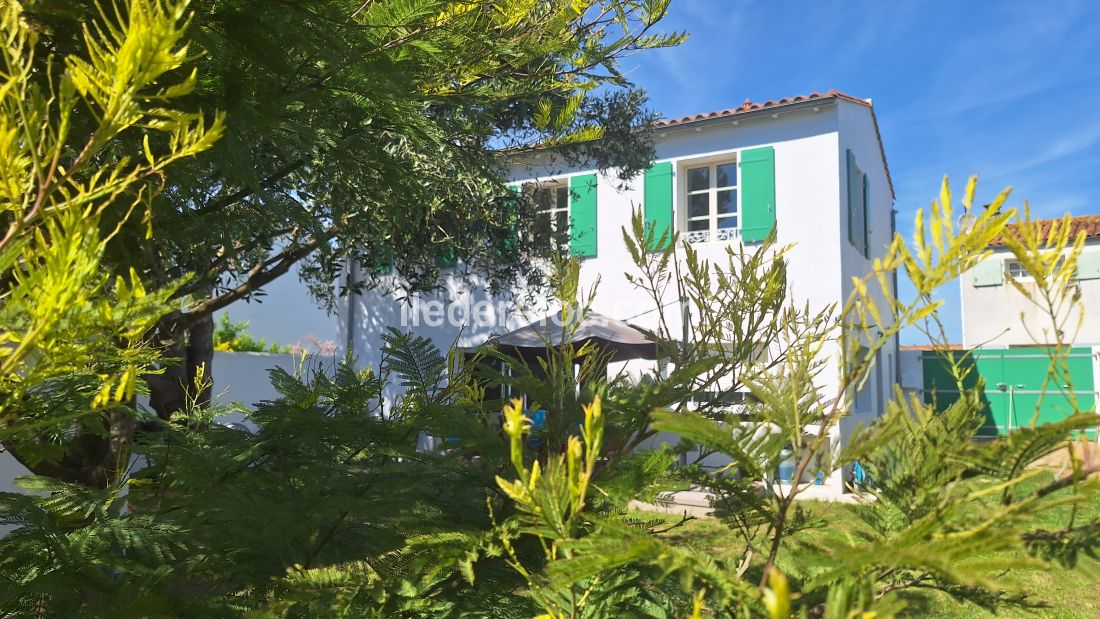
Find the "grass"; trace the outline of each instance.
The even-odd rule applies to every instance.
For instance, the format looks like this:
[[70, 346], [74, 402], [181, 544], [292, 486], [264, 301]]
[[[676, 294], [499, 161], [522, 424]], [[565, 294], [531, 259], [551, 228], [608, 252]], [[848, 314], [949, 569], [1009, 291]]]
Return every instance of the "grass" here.
[[[929, 591], [906, 592], [902, 596], [907, 605], [905, 616], [951, 619], [962, 618], [1009, 617], [1100, 618], [1100, 563], [1083, 556], [1075, 569], [1068, 570], [1055, 565], [1043, 570], [1025, 569], [1014, 570], [1003, 576], [1004, 589], [1031, 593], [1030, 602], [1039, 606], [1031, 609], [1004, 606], [992, 611], [968, 602], [958, 601], [941, 592]], [[742, 546], [738, 536], [717, 519], [705, 518], [689, 521], [663, 535], [678, 544], [689, 545], [708, 552], [717, 558], [739, 559]], [[796, 533], [790, 541], [812, 547], [828, 540], [841, 541], [865, 526], [850, 505], [807, 502], [801, 504], [814, 516], [819, 517], [824, 525]], [[1057, 508], [1044, 513], [1036, 518], [1033, 523], [1036, 528], [1056, 529], [1065, 525], [1069, 508]], [[1078, 518], [1100, 518], [1100, 497], [1095, 497], [1078, 511]], [[789, 553], [779, 557], [779, 568], [790, 571], [793, 558]]]

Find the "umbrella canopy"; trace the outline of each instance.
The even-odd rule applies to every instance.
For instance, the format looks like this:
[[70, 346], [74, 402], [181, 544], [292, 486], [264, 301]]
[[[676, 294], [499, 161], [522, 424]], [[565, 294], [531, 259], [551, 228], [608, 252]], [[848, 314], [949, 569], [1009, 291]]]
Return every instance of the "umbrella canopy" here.
[[633, 359], [655, 359], [657, 355], [657, 344], [646, 336], [644, 332], [626, 322], [608, 317], [595, 312], [588, 312], [579, 323], [569, 324], [559, 312], [492, 339], [501, 346], [527, 350], [544, 349], [548, 343], [552, 346], [563, 343], [563, 333], [572, 329], [570, 342], [579, 347], [590, 340], [603, 351], [611, 354], [611, 360], [618, 361]]

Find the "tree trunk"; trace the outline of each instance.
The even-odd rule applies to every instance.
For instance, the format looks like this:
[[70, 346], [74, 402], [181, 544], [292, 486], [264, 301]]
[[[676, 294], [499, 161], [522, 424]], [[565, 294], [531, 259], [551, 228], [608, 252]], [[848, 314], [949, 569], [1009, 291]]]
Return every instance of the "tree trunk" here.
[[187, 353], [186, 334], [177, 332], [175, 326], [181, 312], [174, 312], [161, 319], [155, 331], [163, 346], [163, 356], [168, 360], [160, 365], [160, 373], [145, 376], [150, 392], [149, 401], [150, 406], [161, 419], [167, 420], [173, 412], [186, 410], [188, 390], [187, 369]]
[[[180, 330], [177, 325], [183, 313], [175, 311], [161, 320], [158, 331], [162, 336], [160, 341], [165, 342], [164, 356], [171, 360], [161, 365], [163, 373], [146, 376], [150, 391], [150, 405], [160, 418], [166, 420], [175, 412], [188, 413], [193, 407], [210, 405], [212, 391], [213, 341], [214, 324], [212, 314], [207, 314], [201, 317], [186, 330]], [[201, 383], [196, 385], [200, 370], [203, 374]]]
[[[39, 451], [44, 447], [31, 441], [23, 444], [10, 440], [6, 445], [16, 459], [36, 474], [101, 489], [127, 471], [136, 425], [136, 418], [132, 411], [116, 410], [102, 418], [103, 427], [94, 431], [77, 423], [74, 435], [64, 443], [65, 452], [57, 462], [36, 461], [28, 456], [34, 451]], [[164, 356], [173, 361], [163, 363], [163, 373], [146, 376], [150, 391], [150, 405], [161, 419], [167, 420], [172, 413], [181, 411], [187, 413], [194, 407], [209, 405], [212, 393], [213, 319], [211, 315], [202, 316], [184, 333], [175, 328], [181, 314], [177, 312], [162, 318], [157, 328], [158, 334], [170, 334], [159, 337], [164, 347]], [[197, 391], [195, 383], [201, 369], [203, 379]]]
[[40, 444], [13, 442], [6, 444], [13, 456], [36, 475], [52, 477], [66, 482], [83, 484], [95, 488], [103, 488], [110, 482], [118, 479], [128, 469], [135, 426], [135, 418], [132, 412], [116, 410], [105, 417], [103, 430], [96, 432], [81, 424], [77, 424], [73, 438], [66, 442], [64, 455], [57, 462], [35, 461], [27, 457], [29, 452], [42, 449]]
[[[212, 396], [214, 375], [213, 370], [213, 361], [214, 351], [213, 336], [215, 327], [212, 313], [208, 313], [189, 329], [186, 349], [187, 353], [187, 373], [191, 394], [190, 402], [194, 405], [205, 407], [210, 405]], [[202, 378], [201, 383], [198, 379], [201, 373]]]

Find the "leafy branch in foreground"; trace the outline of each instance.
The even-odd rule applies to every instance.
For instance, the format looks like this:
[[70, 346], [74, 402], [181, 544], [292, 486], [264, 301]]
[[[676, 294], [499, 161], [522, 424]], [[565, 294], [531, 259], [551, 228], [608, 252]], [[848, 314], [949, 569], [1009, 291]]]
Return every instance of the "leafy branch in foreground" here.
[[[944, 410], [897, 391], [880, 417], [862, 428], [847, 428], [843, 445], [830, 440], [839, 424], [852, 422], [854, 397], [876, 360], [871, 351], [904, 325], [937, 320], [933, 292], [977, 263], [1014, 215], [989, 210], [969, 229], [958, 230], [946, 183], [940, 199], [920, 214], [913, 241], [896, 238], [868, 277], [852, 282], [852, 296], [843, 308], [796, 306], [788, 298], [783, 247], [729, 248], [723, 264], [711, 265], [683, 246], [647, 253], [651, 233], [637, 220], [631, 242], [641, 275], [634, 280], [658, 301], [664, 284], [682, 292], [692, 311], [694, 335], [678, 341], [674, 316], [652, 334], [674, 364], [655, 376], [600, 375], [601, 353], [592, 346], [549, 341], [540, 361], [509, 358], [502, 349], [487, 348], [465, 360], [437, 349], [424, 336], [390, 331], [378, 369], [341, 366], [303, 376], [272, 373], [281, 398], [260, 404], [245, 420], [251, 432], [210, 423], [217, 411], [173, 417], [165, 431], [141, 437], [150, 466], [129, 483], [123, 511], [121, 483], [101, 491], [34, 479], [24, 482], [50, 496], [0, 495], [0, 515], [18, 529], [0, 542], [0, 577], [11, 584], [0, 611], [12, 615], [102, 615], [124, 607], [155, 615], [163, 607], [210, 615], [417, 617], [607, 617], [888, 617], [903, 614], [918, 593], [934, 592], [986, 608], [1041, 606], [1043, 600], [1023, 576], [1030, 570], [1089, 569], [1100, 545], [1097, 515], [1084, 509], [1100, 498], [1095, 452], [1071, 449], [1070, 467], [1054, 476], [1031, 466], [1100, 420], [1084, 410], [1053, 424], [1030, 425], [993, 440], [975, 441], [983, 413], [980, 390], [956, 358], [951, 366], [961, 397]], [[716, 519], [728, 530], [724, 552], [712, 554], [677, 535], [688, 520], [641, 517], [627, 510], [675, 483], [710, 493]], [[846, 535], [814, 535], [834, 524], [837, 509], [800, 503], [817, 477], [855, 462], [869, 473], [845, 512], [859, 521]], [[583, 317], [592, 297], [581, 298], [577, 263], [562, 261], [555, 292], [566, 316]], [[890, 282], [894, 270], [915, 275], [916, 300], [899, 301]], [[1059, 252], [1072, 262], [1076, 246], [1020, 241], [1021, 252]], [[642, 449], [658, 430], [678, 434], [681, 446]], [[675, 454], [708, 454], [708, 459], [674, 466]], [[540, 429], [533, 420], [540, 407], [548, 417]], [[962, 202], [969, 209], [975, 188], [971, 182]], [[404, 394], [389, 401], [390, 386], [402, 386]]]
[[[672, 353], [682, 367], [744, 367], [736, 376], [691, 376], [691, 384], [744, 385], [753, 397], [740, 407], [686, 401], [671, 410], [652, 410], [652, 429], [679, 434], [688, 449], [726, 456], [728, 464], [715, 470], [688, 466], [678, 473], [712, 493], [716, 514], [743, 543], [737, 555], [704, 570], [699, 555], [668, 544], [657, 534], [629, 534], [598, 516], [596, 500], [579, 509], [550, 511], [584, 524], [567, 530], [534, 521], [561, 491], [533, 465], [508, 488], [528, 520], [510, 530], [514, 540], [533, 534], [548, 555], [543, 570], [521, 572], [552, 617], [597, 605], [596, 583], [622, 569], [657, 568], [662, 578], [678, 575], [681, 609], [691, 591], [701, 591], [702, 609], [717, 616], [890, 616], [902, 612], [912, 590], [936, 590], [984, 607], [1036, 605], [1037, 601], [1010, 576], [1029, 569], [1047, 569], [1052, 561], [1068, 566], [1097, 549], [1096, 514], [1084, 515], [1076, 507], [1097, 496], [1100, 484], [1085, 479], [1097, 469], [1071, 452], [1073, 470], [1050, 481], [1030, 464], [1066, 446], [1078, 432], [1097, 427], [1100, 417], [1081, 411], [1057, 423], [1030, 426], [991, 441], [976, 441], [985, 409], [962, 364], [953, 366], [961, 398], [943, 412], [898, 391], [882, 416], [866, 427], [854, 429], [843, 445], [833, 444], [833, 429], [852, 412], [854, 396], [867, 380], [880, 348], [904, 327], [935, 319], [939, 304], [932, 294], [983, 260], [1016, 213], [1003, 207], [1006, 191], [965, 230], [957, 227], [946, 180], [939, 200], [918, 215], [912, 242], [896, 237], [867, 277], [854, 279], [851, 297], [839, 313], [777, 308], [765, 325], [744, 334], [774, 334], [759, 341], [726, 340], [733, 326], [753, 317], [736, 306], [693, 301], [692, 340]], [[749, 299], [767, 298], [768, 282], [783, 282], [781, 275], [766, 277], [765, 259], [734, 248], [727, 251], [732, 268], [715, 268], [696, 259], [690, 245], [647, 254], [650, 233], [636, 220], [628, 242], [642, 275], [633, 280], [649, 292], [658, 306], [671, 285], [692, 301], [711, 289]], [[840, 470], [858, 460], [874, 480], [855, 511], [864, 525], [857, 536], [803, 544], [802, 531], [829, 525], [824, 517], [809, 518], [794, 500], [813, 485], [806, 472]], [[1011, 250], [1048, 266], [1039, 298], [1047, 309], [1077, 303], [1066, 275], [1080, 246], [1058, 230], [1031, 238], [1025, 221]], [[891, 279], [895, 270], [907, 275], [918, 293], [912, 302], [896, 298]], [[1060, 531], [1031, 524], [1069, 508], [1069, 517]], [[832, 355], [838, 355], [839, 380], [830, 384], [823, 371]], [[777, 484], [780, 464], [791, 461], [793, 483]], [[684, 378], [672, 371], [660, 387], [676, 392]], [[977, 183], [972, 178], [963, 197], [964, 209], [970, 211]], [[782, 272], [782, 252], [767, 245], [758, 251], [775, 257]], [[783, 348], [776, 357], [760, 353], [771, 343]], [[508, 434], [523, 433], [524, 423], [513, 420]], [[673, 329], [662, 325], [663, 341], [674, 341]], [[1051, 346], [1053, 376], [1060, 348]], [[783, 283], [777, 296], [787, 299]], [[736, 268], [752, 264], [752, 273]]]
[[[223, 132], [223, 116], [206, 117], [168, 107], [195, 87], [195, 73], [174, 78], [189, 58], [184, 38], [186, 1], [132, 0], [110, 18], [104, 13], [83, 28], [83, 53], [39, 59], [38, 32], [26, 22], [21, 2], [5, 2], [0, 10], [3, 66], [0, 88], [0, 209], [4, 228], [0, 246], [0, 440], [29, 467], [65, 479], [100, 485], [124, 463], [128, 433], [114, 430], [133, 425], [133, 416], [121, 404], [133, 400], [141, 376], [156, 357], [145, 334], [167, 310], [168, 299], [182, 282], [176, 281], [151, 293], [132, 267], [111, 278], [104, 265], [109, 245], [156, 196], [168, 166], [209, 149]], [[119, 151], [117, 143], [135, 135], [142, 148], [127, 155]], [[66, 460], [94, 454], [80, 471], [65, 465]], [[77, 122], [88, 111], [95, 122]]]

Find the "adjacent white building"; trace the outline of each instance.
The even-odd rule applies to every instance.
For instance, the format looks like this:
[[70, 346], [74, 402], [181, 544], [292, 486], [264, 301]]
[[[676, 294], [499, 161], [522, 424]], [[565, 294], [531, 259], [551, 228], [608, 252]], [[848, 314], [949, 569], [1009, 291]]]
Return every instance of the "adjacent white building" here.
[[[974, 268], [967, 277], [961, 278], [962, 342], [965, 349], [1020, 347], [1054, 342], [1050, 319], [1045, 312], [1027, 299], [1008, 279], [1009, 274], [1024, 288], [1034, 287], [1034, 281], [1008, 249], [1002, 245], [994, 247], [992, 255]], [[1071, 221], [1071, 239], [1083, 232], [1087, 235], [1085, 247], [1078, 259], [1076, 277], [1085, 311], [1082, 317], [1072, 312], [1062, 337], [1079, 346], [1100, 345], [1100, 215], [1075, 216]]]
[[[724, 261], [724, 250], [730, 243], [758, 244], [775, 227], [780, 246], [790, 244], [788, 280], [793, 301], [816, 310], [844, 302], [851, 291], [851, 277], [868, 274], [872, 259], [882, 255], [894, 232], [893, 190], [881, 138], [871, 101], [832, 91], [761, 103], [746, 102], [737, 108], [658, 122], [653, 127], [657, 156], [653, 167], [626, 188], [588, 168], [562, 168], [534, 157], [517, 162], [512, 172], [516, 185], [562, 188], [561, 200], [552, 202], [548, 216], [570, 224], [572, 253], [582, 259], [582, 290], [600, 280], [594, 311], [649, 328], [656, 327], [653, 304], [624, 277], [634, 268], [621, 237], [634, 209], [643, 209], [646, 219], [659, 226], [672, 225], [706, 258]], [[364, 364], [376, 365], [380, 362], [381, 332], [390, 325], [430, 337], [441, 347], [478, 345], [490, 337], [526, 324], [557, 308], [527, 308], [528, 314], [499, 315], [506, 304], [469, 279], [458, 262], [449, 272], [439, 295], [419, 297], [411, 307], [394, 292], [395, 284], [384, 280], [378, 288], [348, 298], [341, 312], [341, 342]], [[845, 420], [835, 438], [842, 442], [847, 429], [880, 413], [886, 395], [896, 381], [897, 349], [896, 341], [882, 350], [877, 371], [857, 401], [858, 414]], [[836, 350], [831, 350], [829, 370], [822, 377], [825, 393], [832, 393], [838, 381]], [[838, 493], [842, 488], [839, 474], [829, 479], [829, 486]]]

